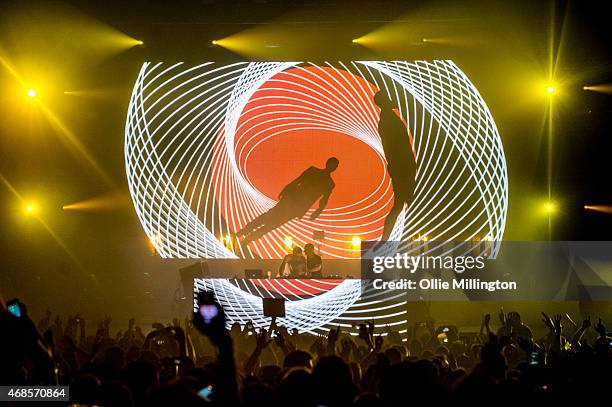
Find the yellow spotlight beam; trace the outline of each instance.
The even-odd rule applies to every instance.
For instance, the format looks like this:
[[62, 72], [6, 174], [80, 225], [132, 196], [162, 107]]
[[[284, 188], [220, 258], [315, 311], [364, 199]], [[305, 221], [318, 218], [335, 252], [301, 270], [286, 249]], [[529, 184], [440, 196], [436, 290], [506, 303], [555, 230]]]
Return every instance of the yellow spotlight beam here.
[[21, 76], [8, 60], [8, 59], [0, 55], [0, 65], [2, 65], [9, 73], [15, 80], [17, 80], [22, 87], [25, 88], [27, 87], [25, 83], [25, 82]]
[[40, 108], [43, 113], [52, 126], [61, 137], [62, 141], [66, 141], [71, 146], [77, 150], [80, 154], [95, 170], [108, 185], [114, 188], [114, 183], [103, 167], [99, 164], [95, 158], [73, 133], [62, 122], [53, 112], [42, 103], [39, 103]]
[[602, 212], [600, 213], [612, 214], [612, 205], [584, 205], [584, 209], [589, 211]]
[[67, 96], [77, 97], [91, 99], [102, 100], [117, 99], [123, 97], [119, 89], [109, 88], [92, 88], [90, 89], [84, 89], [72, 90], [64, 91], [63, 94]]
[[282, 31], [283, 27], [278, 27], [274, 25], [268, 26], [258, 26], [241, 31], [223, 38], [211, 41], [212, 45], [224, 48], [236, 54], [248, 57], [269, 58], [273, 59], [278, 57], [278, 39], [286, 36]]
[[477, 46], [481, 45], [485, 43], [483, 39], [475, 36], [463, 35], [449, 35], [447, 36], [441, 36], [425, 37], [421, 39], [423, 43], [457, 47], [464, 47]]
[[583, 89], [585, 90], [606, 94], [611, 94], [612, 96], [612, 83], [605, 83], [603, 84], [599, 84], [584, 86]]
[[392, 22], [383, 25], [359, 37], [352, 40], [352, 42], [369, 49], [377, 51], [392, 51], [406, 46], [406, 38], [411, 37], [415, 37], [419, 30], [412, 25], [409, 25], [404, 22]]
[[13, 8], [6, 13], [6, 23], [7, 29], [15, 38], [19, 38], [19, 42], [25, 51], [37, 53], [39, 59], [48, 60], [57, 55], [62, 55], [62, 59], [54, 62], [63, 66], [76, 62], [81, 63], [86, 60], [90, 62], [106, 58], [136, 46], [143, 45], [143, 41], [135, 38], [95, 18], [83, 13], [75, 7], [59, 2], [43, 2], [34, 7], [25, 7]]
[[127, 207], [128, 199], [124, 194], [118, 192], [114, 193], [110, 193], [90, 198], [76, 202], [64, 205], [63, 210], [69, 211], [98, 212], [118, 210]]
[[62, 141], [65, 141], [79, 152], [101, 177], [106, 183], [114, 189], [115, 185], [111, 178], [90, 152], [78, 139], [46, 105], [36, 97], [38, 93], [35, 88], [26, 87], [26, 83], [18, 72], [6, 58], [0, 55], [0, 62], [5, 69], [23, 86], [26, 96], [36, 101], [41, 111], [56, 131], [61, 137]]

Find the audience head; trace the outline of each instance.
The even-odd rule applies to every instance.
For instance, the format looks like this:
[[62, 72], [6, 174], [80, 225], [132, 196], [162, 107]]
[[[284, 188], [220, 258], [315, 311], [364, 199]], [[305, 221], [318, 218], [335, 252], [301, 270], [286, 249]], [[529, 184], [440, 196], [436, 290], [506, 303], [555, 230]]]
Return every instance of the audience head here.
[[309, 243], [304, 246], [304, 253], [308, 256], [315, 254], [315, 249], [313, 244], [311, 243]]
[[312, 359], [312, 355], [310, 353], [300, 350], [294, 350], [286, 355], [284, 359], [283, 366], [285, 368], [304, 367], [302, 368], [312, 369], [313, 365]]
[[302, 368], [291, 368], [286, 372], [279, 385], [278, 390], [278, 394], [280, 405], [303, 406], [317, 406], [314, 390], [315, 386], [313, 378], [310, 372]]
[[357, 390], [353, 383], [351, 372], [348, 365], [338, 356], [333, 355], [320, 357], [313, 370], [314, 390], [317, 395], [317, 403], [320, 405], [331, 406], [343, 406], [351, 403], [357, 393]]

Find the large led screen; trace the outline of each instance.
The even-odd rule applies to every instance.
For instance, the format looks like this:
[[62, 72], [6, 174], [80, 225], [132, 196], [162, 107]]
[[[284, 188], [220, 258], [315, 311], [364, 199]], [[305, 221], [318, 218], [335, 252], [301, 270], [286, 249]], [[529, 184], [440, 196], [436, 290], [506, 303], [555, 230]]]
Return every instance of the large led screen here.
[[361, 241], [383, 240], [406, 241], [502, 241], [507, 209], [507, 172], [503, 148], [494, 120], [478, 90], [454, 62], [446, 60], [426, 61], [355, 61], [316, 63], [304, 62], [243, 62], [228, 64], [209, 62], [199, 64], [148, 62], [143, 65], [134, 86], [126, 121], [125, 157], [127, 177], [135, 209], [144, 229], [162, 258], [282, 258], [290, 247], [314, 243], [325, 258], [358, 258]]

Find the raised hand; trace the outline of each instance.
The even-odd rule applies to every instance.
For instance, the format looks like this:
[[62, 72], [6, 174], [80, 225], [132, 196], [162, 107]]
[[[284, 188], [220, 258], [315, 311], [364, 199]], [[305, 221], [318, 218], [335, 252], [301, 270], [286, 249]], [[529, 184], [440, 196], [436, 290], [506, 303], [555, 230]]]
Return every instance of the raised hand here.
[[595, 331], [599, 333], [600, 337], [605, 338], [606, 336], [607, 335], [605, 326], [604, 326], [601, 317], [600, 319], [599, 317], [598, 322], [594, 327]]
[[275, 344], [281, 349], [285, 347], [286, 343], [285, 338], [281, 331], [279, 331], [278, 329], [273, 332], [275, 333], [274, 340]]
[[271, 317], [270, 325], [269, 326], [268, 331], [270, 335], [271, 336], [273, 332], [277, 330], [276, 317]]
[[360, 324], [359, 326], [359, 330], [358, 337], [364, 341], [365, 341], [369, 348], [373, 348], [372, 340], [372, 336], [370, 333], [370, 328], [365, 324]]
[[383, 345], [384, 339], [382, 335], [378, 335], [380, 336], [375, 337], [374, 345], [374, 349], [375, 351], [379, 351], [381, 350]]
[[500, 321], [503, 326], [505, 326], [507, 323], [507, 318], [502, 306], [498, 315]]
[[547, 313], [542, 312], [542, 321], [546, 327], [548, 327], [550, 331], [554, 331], [554, 327], [552, 319], [546, 314]]
[[330, 354], [334, 354], [336, 350], [336, 343], [338, 339], [340, 332], [340, 328], [339, 326], [335, 329], [330, 329], [327, 335], [327, 352]]
[[324, 347], [323, 342], [321, 337], [317, 337], [313, 342], [309, 349], [312, 354], [321, 355], [323, 355], [324, 351]]
[[252, 321], [250, 320], [248, 321], [247, 321], [242, 332], [244, 334], [242, 335], [247, 335], [250, 333], [254, 333], [254, 326]]
[[339, 336], [340, 332], [340, 328], [339, 326], [335, 329], [330, 329], [330, 330], [327, 337], [329, 343], [331, 344], [335, 344]]
[[554, 332], [559, 333], [562, 331], [563, 326], [561, 322], [562, 322], [562, 318], [563, 318], [561, 314], [558, 314], [554, 316], [553, 321]]
[[256, 336], [256, 347], [261, 350], [265, 349], [269, 344], [271, 340], [268, 334], [268, 331], [262, 328], [258, 334]]
[[592, 326], [590, 315], [587, 319], [583, 320], [582, 324], [582, 328], [584, 329], [587, 329]]

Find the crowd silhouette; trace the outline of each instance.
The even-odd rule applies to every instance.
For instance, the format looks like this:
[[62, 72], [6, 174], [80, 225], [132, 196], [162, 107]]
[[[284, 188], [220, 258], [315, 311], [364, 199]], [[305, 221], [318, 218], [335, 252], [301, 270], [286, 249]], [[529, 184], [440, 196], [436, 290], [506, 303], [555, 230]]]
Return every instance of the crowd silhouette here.
[[335, 327], [324, 334], [315, 335], [289, 330], [272, 320], [267, 329], [256, 329], [250, 323], [242, 327], [236, 323], [228, 330], [222, 317], [217, 325], [206, 325], [196, 313], [194, 318], [176, 319], [167, 324], [156, 323], [147, 333], [132, 319], [121, 329], [115, 329], [110, 316], [94, 325], [79, 315], [61, 318], [48, 312], [35, 324], [27, 313], [15, 318], [3, 304], [0, 308], [0, 361], [0, 385], [68, 385], [73, 406], [190, 406], [211, 405], [278, 406], [400, 406], [423, 399], [438, 404], [450, 401], [482, 402], [542, 402], [604, 393], [605, 386], [611, 383], [611, 340], [602, 321], [593, 322], [587, 317], [579, 327], [565, 328], [563, 317], [542, 314], [542, 335], [535, 335], [516, 312], [501, 313], [495, 330], [490, 314], [483, 317], [481, 333], [468, 339], [456, 326], [435, 326], [431, 323], [411, 330], [404, 342], [398, 331], [375, 328], [371, 321], [360, 324], [355, 337]]

